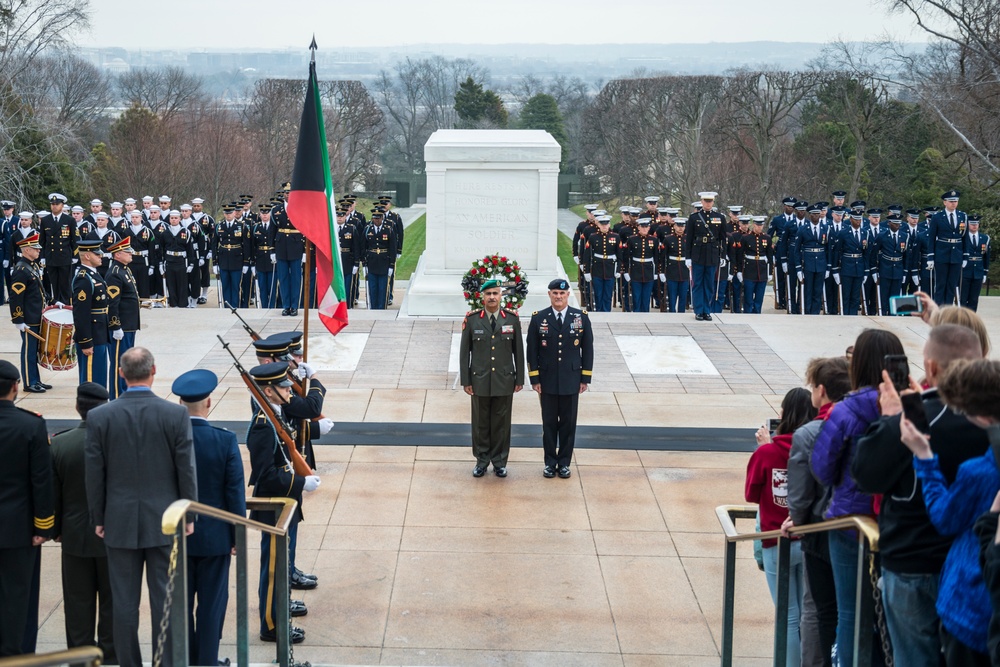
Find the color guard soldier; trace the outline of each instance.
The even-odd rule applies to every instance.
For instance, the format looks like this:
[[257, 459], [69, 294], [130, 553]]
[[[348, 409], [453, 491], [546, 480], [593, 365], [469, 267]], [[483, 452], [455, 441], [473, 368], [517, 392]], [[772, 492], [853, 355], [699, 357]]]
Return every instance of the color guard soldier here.
[[940, 305], [950, 304], [958, 295], [958, 289], [961, 278], [964, 244], [964, 240], [967, 230], [967, 217], [964, 212], [957, 210], [960, 192], [951, 190], [942, 195], [944, 209], [931, 216], [929, 220], [928, 235], [933, 248], [928, 257], [929, 268], [934, 272], [934, 300]]
[[796, 234], [792, 239], [790, 250], [791, 261], [795, 266], [796, 276], [803, 289], [803, 313], [811, 315], [819, 315], [823, 307], [824, 282], [831, 272], [831, 264], [829, 250], [829, 229], [823, 218], [822, 207], [816, 204], [808, 207], [809, 222], [799, 227]]
[[585, 240], [579, 260], [588, 292], [592, 289], [592, 301], [598, 312], [611, 312], [615, 280], [620, 277], [621, 255], [621, 240], [617, 234], [609, 229], [610, 216], [602, 215], [597, 218], [597, 231], [589, 235]]
[[666, 285], [667, 291], [666, 308], [667, 312], [686, 312], [691, 286], [690, 280], [691, 274], [686, 262], [684, 237], [687, 219], [682, 217], [674, 217], [673, 222], [673, 233], [663, 239], [662, 243], [660, 281]]
[[834, 279], [840, 288], [843, 314], [853, 316], [857, 315], [862, 301], [862, 293], [863, 287], [870, 277], [870, 263], [869, 259], [872, 249], [871, 239], [869, 230], [863, 227], [863, 213], [854, 209], [851, 214], [851, 224], [843, 229], [835, 245], [835, 254], [832, 260], [832, 271]]
[[[761, 314], [767, 282], [770, 276], [770, 268], [774, 263], [774, 245], [771, 236], [763, 232], [763, 225], [767, 216], [752, 216], [753, 231], [742, 236], [739, 242], [735, 264], [738, 270], [736, 283], [743, 283], [744, 313]], [[734, 291], [734, 299], [737, 298]]]
[[160, 269], [164, 276], [169, 307], [195, 307], [188, 299], [188, 279], [197, 263], [197, 258], [194, 241], [189, 230], [185, 229], [180, 223], [180, 212], [172, 209], [169, 213], [169, 224], [161, 224], [156, 230], [158, 238]]
[[911, 269], [908, 261], [913, 255], [906, 249], [909, 241], [906, 232], [900, 229], [901, 219], [896, 214], [890, 214], [887, 219], [888, 226], [875, 241], [875, 251], [878, 255], [878, 271], [875, 277], [879, 290], [880, 301], [879, 306], [881, 315], [890, 315], [889, 304], [891, 297], [901, 295], [903, 284], [909, 280]]
[[81, 266], [77, 271], [72, 285], [73, 297], [74, 340], [76, 344], [80, 383], [93, 382], [107, 388], [108, 356], [108, 333], [109, 297], [106, 283], [97, 270], [101, 261], [101, 242], [96, 240], [79, 240], [78, 245], [78, 255]]
[[339, 208], [336, 215], [337, 229], [341, 263], [347, 297], [348, 308], [356, 307], [357, 295], [359, 288], [358, 272], [362, 261], [364, 236], [356, 230], [353, 224], [347, 221], [347, 209]]
[[[611, 228], [617, 234], [623, 243], [630, 236], [635, 232], [635, 226], [632, 221], [632, 207], [627, 206], [623, 206], [619, 208], [622, 219]], [[632, 301], [628, 286], [623, 277], [619, 277], [616, 282], [616, 301], [621, 307], [623, 312], [630, 312], [632, 308]]]
[[280, 300], [282, 308], [282, 316], [297, 316], [298, 306], [302, 290], [303, 267], [305, 262], [305, 239], [299, 230], [294, 227], [288, 216], [285, 203], [281, 202], [272, 207], [271, 219], [276, 225], [276, 233], [275, 244], [277, 261], [276, 270]]
[[11, 272], [11, 289], [9, 303], [12, 322], [18, 328], [21, 338], [20, 360], [21, 372], [25, 384], [24, 391], [31, 393], [43, 393], [52, 386], [41, 382], [38, 364], [38, 339], [43, 309], [46, 303], [42, 279], [42, 271], [36, 262], [42, 248], [38, 233], [33, 233], [28, 236], [17, 238], [16, 243], [21, 255]]
[[910, 278], [904, 288], [904, 294], [914, 294], [922, 289], [927, 289], [930, 294], [933, 290], [930, 285], [929, 273], [927, 269], [928, 255], [930, 251], [927, 234], [927, 227], [926, 222], [920, 222], [920, 209], [913, 208], [906, 210], [906, 224], [905, 229], [910, 239], [908, 246], [911, 256], [908, 262], [911, 269]]
[[124, 240], [128, 240], [133, 253], [129, 269], [135, 281], [139, 299], [148, 299], [150, 295], [150, 278], [153, 274], [159, 253], [155, 235], [149, 227], [143, 223], [141, 210], [134, 210], [129, 213], [129, 222], [122, 235]]
[[[782, 200], [783, 212], [774, 216], [771, 220], [767, 233], [772, 237], [772, 246], [776, 260], [787, 256], [785, 245], [785, 232], [787, 227], [795, 222], [794, 207], [798, 200], [793, 197], [787, 197]], [[780, 260], [773, 265], [777, 298], [777, 310], [787, 310], [787, 288], [786, 271]]]
[[202, 256], [205, 261], [199, 268], [200, 288], [197, 304], [203, 304], [207, 303], [208, 290], [211, 284], [211, 271], [212, 249], [214, 244], [215, 224], [214, 218], [203, 210], [204, 199], [195, 197], [191, 202], [192, 212], [191, 216], [201, 229], [204, 240], [204, 252]]
[[[251, 245], [250, 236], [244, 223], [236, 218], [236, 205], [228, 204], [223, 207], [224, 220], [217, 225], [213, 253], [215, 259], [214, 270], [220, 281], [223, 304], [228, 307], [248, 307], [243, 305], [244, 301], [248, 304], [249, 296], [240, 295], [241, 275], [248, 273], [251, 265]], [[294, 296], [296, 305], [299, 294], [297, 290]], [[298, 275], [301, 277], [301, 268]]]
[[711, 305], [716, 285], [717, 271], [726, 263], [723, 255], [726, 238], [725, 233], [725, 221], [721, 214], [712, 209], [717, 192], [706, 191], [699, 194], [703, 208], [696, 212], [688, 219], [684, 238], [685, 246], [686, 265], [692, 272], [692, 289], [696, 321], [711, 321]]
[[63, 211], [67, 199], [63, 194], [53, 193], [48, 196], [51, 214], [41, 219], [39, 230], [40, 242], [43, 246], [40, 264], [44, 269], [51, 287], [51, 301], [68, 305], [71, 301], [70, 286], [78, 236], [78, 229], [72, 218]]
[[388, 292], [388, 279], [394, 272], [396, 257], [396, 241], [395, 236], [390, 226], [384, 223], [382, 212], [375, 210], [372, 216], [372, 223], [368, 225], [365, 234], [365, 255], [364, 264], [366, 268], [368, 304], [369, 309], [378, 310], [386, 308]]
[[253, 260], [252, 271], [256, 279], [258, 307], [269, 309], [275, 307], [276, 293], [275, 267], [277, 262], [275, 243], [277, 235], [277, 226], [271, 222], [271, 203], [260, 203], [259, 208], [259, 222], [255, 223], [251, 231], [251, 244]]
[[980, 293], [983, 285], [987, 282], [990, 260], [990, 237], [986, 234], [979, 231], [981, 219], [981, 215], [969, 215], [967, 219], [968, 227], [968, 233], [965, 237], [963, 267], [960, 289], [961, 298], [960, 305], [977, 312]]
[[108, 389], [112, 398], [118, 398], [126, 389], [125, 380], [119, 375], [119, 365], [122, 354], [134, 347], [136, 333], [140, 328], [140, 300], [137, 283], [131, 270], [131, 263], [135, 255], [127, 236], [109, 248], [112, 260], [105, 278], [109, 300], [109, 356], [111, 368]]
[[649, 233], [651, 217], [639, 217], [637, 221], [637, 233], [623, 240], [621, 255], [622, 277], [629, 285], [629, 289], [632, 295], [632, 312], [649, 312], [653, 285], [657, 282], [659, 267], [661, 263], [661, 249], [659, 240]]
[[368, 221], [364, 213], [356, 209], [356, 197], [351, 194], [345, 196], [350, 208], [350, 212], [348, 218], [355, 226], [358, 229], [365, 230], [368, 225]]

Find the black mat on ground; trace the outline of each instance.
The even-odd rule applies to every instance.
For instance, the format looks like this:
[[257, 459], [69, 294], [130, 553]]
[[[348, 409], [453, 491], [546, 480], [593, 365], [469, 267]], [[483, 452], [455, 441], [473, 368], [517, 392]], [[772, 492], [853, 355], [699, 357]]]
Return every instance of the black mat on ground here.
[[[669, 427], [578, 426], [575, 446], [579, 448], [637, 450], [751, 452], [755, 447], [753, 429]], [[470, 426], [466, 424], [420, 423], [338, 422], [333, 431], [320, 439], [317, 444], [324, 445], [403, 446], [443, 446], [470, 447]], [[541, 426], [516, 424], [512, 426], [512, 447], [541, 447]], [[212, 421], [213, 425], [233, 431], [241, 443], [245, 441], [247, 422], [227, 421]], [[79, 422], [70, 420], [48, 420], [49, 433], [54, 433], [74, 427]]]

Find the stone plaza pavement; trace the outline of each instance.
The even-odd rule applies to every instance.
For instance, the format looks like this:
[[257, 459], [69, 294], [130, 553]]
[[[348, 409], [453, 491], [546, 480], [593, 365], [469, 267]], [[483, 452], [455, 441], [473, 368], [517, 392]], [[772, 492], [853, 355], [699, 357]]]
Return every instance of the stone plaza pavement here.
[[[297, 621], [308, 633], [294, 657], [318, 664], [455, 665], [716, 665], [719, 660], [722, 590], [722, 541], [714, 507], [742, 501], [744, 473], [754, 429], [777, 412], [783, 392], [802, 383], [804, 364], [813, 356], [841, 354], [864, 327], [888, 327], [901, 336], [917, 376], [927, 328], [920, 320], [720, 314], [713, 323], [695, 322], [691, 314], [594, 314], [596, 358], [592, 389], [581, 397], [580, 425], [665, 428], [722, 427], [746, 430], [746, 452], [649, 450], [640, 440], [630, 449], [577, 448], [571, 479], [542, 479], [540, 447], [514, 448], [508, 478], [471, 478], [472, 461], [467, 447], [408, 445], [407, 430], [417, 424], [468, 424], [470, 403], [456, 382], [451, 350], [461, 322], [355, 310], [346, 331], [331, 341], [314, 317], [310, 325], [310, 356], [329, 390], [324, 411], [343, 427], [368, 423], [393, 432], [397, 446], [366, 446], [338, 443], [336, 427], [317, 448], [322, 487], [305, 498], [305, 521], [299, 532], [298, 566], [321, 577], [319, 589], [296, 594], [309, 605], [310, 615]], [[204, 306], [193, 310], [144, 310], [138, 341], [157, 356], [156, 392], [168, 398], [171, 380], [191, 367], [211, 368], [222, 377], [210, 419], [231, 424], [242, 443], [249, 411], [246, 391], [215, 334], [232, 343], [246, 366], [254, 365], [247, 335], [230, 312]], [[738, 563], [736, 665], [769, 665], [773, 611], [764, 578], [745, 544]], [[58, 545], [49, 542], [44, 548], [39, 650], [64, 648]], [[18, 403], [64, 426], [72, 423], [76, 373], [43, 371], [43, 379], [56, 387], [42, 396], [28, 395]], [[253, 309], [240, 312], [263, 334], [301, 326], [301, 321]], [[516, 394], [513, 420], [520, 424], [539, 424], [539, 408], [533, 393]], [[19, 342], [12, 327], [0, 334], [0, 357], [16, 361]], [[270, 662], [274, 646], [260, 642], [251, 623], [251, 660]], [[234, 593], [222, 653], [235, 659]], [[1000, 322], [1000, 303], [985, 298], [980, 312], [993, 330]], [[253, 548], [250, 570], [255, 590], [257, 550]], [[256, 596], [251, 592], [251, 616], [256, 618]]]

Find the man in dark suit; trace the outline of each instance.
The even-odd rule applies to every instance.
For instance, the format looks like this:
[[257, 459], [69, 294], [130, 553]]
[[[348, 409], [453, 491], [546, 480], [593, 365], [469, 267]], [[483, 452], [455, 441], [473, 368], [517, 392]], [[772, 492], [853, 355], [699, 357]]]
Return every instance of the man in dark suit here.
[[567, 280], [557, 279], [549, 283], [548, 290], [551, 306], [532, 315], [527, 334], [527, 359], [530, 381], [535, 392], [539, 394], [542, 414], [545, 466], [543, 470], [544, 477], [551, 478], [558, 474], [562, 478], [569, 478], [575, 435], [579, 394], [583, 393], [591, 382], [594, 356], [593, 345], [593, 332], [586, 312], [568, 306], [569, 286]]
[[[77, 387], [76, 409], [82, 420], [78, 426], [52, 437], [51, 444], [54, 473], [55, 536], [61, 544], [61, 564], [67, 648], [98, 645], [104, 653], [104, 664], [116, 664], [113, 636], [113, 606], [106, 548], [91, 524], [85, 485], [85, 447], [87, 414], [93, 409], [108, 402], [109, 392], [102, 386], [88, 381]], [[95, 643], [95, 622], [98, 637]]]
[[54, 525], [52, 490], [52, 465], [45, 422], [40, 416], [15, 406], [19, 385], [19, 374], [15, 366], [6, 360], [0, 360], [0, 459], [5, 463], [0, 469], [0, 523], [4, 528], [0, 533], [0, 657], [24, 654], [25, 625], [37, 626], [37, 602], [34, 609], [34, 618], [30, 617], [32, 583], [40, 546], [51, 536]]
[[[122, 355], [119, 371], [126, 382], [127, 390], [119, 399], [89, 412], [86, 448], [86, 486], [92, 521], [96, 534], [104, 539], [112, 578], [115, 648], [120, 665], [139, 667], [142, 663], [138, 634], [142, 575], [145, 566], [149, 593], [154, 645], [160, 627], [166, 590], [171, 538], [160, 531], [163, 511], [177, 499], [198, 499], [191, 425], [187, 410], [157, 397], [151, 390], [156, 371], [153, 355], [146, 348], [136, 347]], [[164, 650], [164, 661], [170, 664], [171, 650], [169, 638]], [[192, 532], [195, 524], [189, 523], [187, 531]]]
[[500, 308], [503, 289], [499, 280], [491, 279], [481, 285], [484, 308], [469, 313], [463, 322], [459, 357], [461, 381], [466, 393], [472, 397], [472, 449], [477, 462], [472, 476], [482, 478], [492, 461], [496, 476], [505, 477], [510, 446], [511, 420], [513, 395], [522, 389], [524, 381], [524, 354], [519, 317], [514, 313]]
[[[219, 649], [229, 595], [229, 573], [231, 557], [235, 544], [235, 527], [217, 519], [201, 516], [197, 522], [197, 529], [187, 541], [189, 659], [191, 665], [217, 665]], [[210, 394], [218, 384], [218, 377], [207, 369], [196, 369], [183, 374], [174, 381], [172, 390], [190, 415], [196, 463], [199, 502], [240, 516], [246, 516], [243, 467], [236, 437], [231, 431], [211, 426], [206, 419], [212, 406]], [[193, 614], [197, 599], [197, 616]]]

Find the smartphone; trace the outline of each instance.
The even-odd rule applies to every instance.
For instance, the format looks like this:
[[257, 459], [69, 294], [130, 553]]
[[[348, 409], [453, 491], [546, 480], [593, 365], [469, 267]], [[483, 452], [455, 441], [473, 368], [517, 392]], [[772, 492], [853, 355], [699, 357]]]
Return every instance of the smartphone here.
[[775, 433], [777, 431], [780, 424], [781, 420], [780, 418], [771, 418], [768, 422], [768, 429], [771, 433]]
[[892, 382], [897, 391], [902, 391], [910, 387], [909, 378], [909, 371], [908, 360], [905, 355], [885, 355], [883, 359], [883, 369], [887, 371]]
[[922, 312], [922, 304], [920, 299], [915, 295], [902, 295], [900, 296], [894, 296], [890, 297], [889, 306], [891, 315], [905, 315], [918, 314]]
[[930, 427], [925, 410], [921, 394], [917, 393], [908, 393], [900, 396], [904, 415], [921, 433], [930, 434]]

